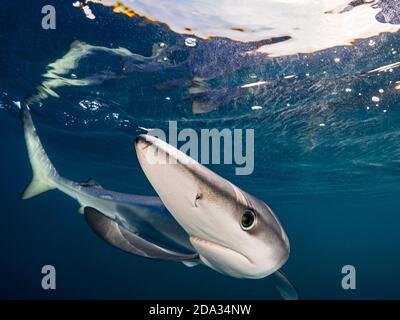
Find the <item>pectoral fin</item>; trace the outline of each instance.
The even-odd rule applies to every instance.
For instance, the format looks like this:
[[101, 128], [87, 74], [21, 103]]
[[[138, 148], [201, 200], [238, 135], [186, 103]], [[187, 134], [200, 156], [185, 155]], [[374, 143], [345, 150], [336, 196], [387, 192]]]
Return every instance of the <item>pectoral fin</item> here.
[[194, 261], [198, 259], [198, 254], [187, 254], [175, 252], [161, 247], [146, 240], [134, 233], [126, 229], [115, 221], [107, 217], [99, 211], [90, 207], [84, 207], [84, 214], [87, 222], [94, 231], [103, 239], [112, 245], [126, 252], [148, 258], [155, 259], [175, 261]]
[[297, 300], [299, 299], [297, 291], [293, 285], [282, 271], [278, 270], [278, 271], [271, 275], [273, 283], [274, 283], [275, 287], [280, 294], [284, 300]]

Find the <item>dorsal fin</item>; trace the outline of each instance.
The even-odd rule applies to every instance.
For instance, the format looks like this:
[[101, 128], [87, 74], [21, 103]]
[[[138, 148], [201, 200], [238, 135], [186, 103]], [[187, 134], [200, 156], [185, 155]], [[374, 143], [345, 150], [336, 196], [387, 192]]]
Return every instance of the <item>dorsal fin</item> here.
[[90, 178], [80, 184], [82, 186], [88, 186], [86, 187], [95, 186], [99, 186], [99, 184], [92, 178]]

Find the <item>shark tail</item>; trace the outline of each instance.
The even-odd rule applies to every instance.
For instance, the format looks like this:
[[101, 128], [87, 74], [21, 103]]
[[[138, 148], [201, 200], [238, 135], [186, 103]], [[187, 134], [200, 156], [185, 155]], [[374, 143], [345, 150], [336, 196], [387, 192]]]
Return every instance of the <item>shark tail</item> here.
[[54, 178], [58, 176], [58, 174], [48, 157], [44, 149], [38, 136], [29, 111], [29, 107], [25, 104], [21, 104], [21, 117], [23, 124], [25, 141], [33, 174], [32, 175], [32, 180], [20, 197], [23, 199], [28, 199], [45, 192], [56, 188], [55, 180]]

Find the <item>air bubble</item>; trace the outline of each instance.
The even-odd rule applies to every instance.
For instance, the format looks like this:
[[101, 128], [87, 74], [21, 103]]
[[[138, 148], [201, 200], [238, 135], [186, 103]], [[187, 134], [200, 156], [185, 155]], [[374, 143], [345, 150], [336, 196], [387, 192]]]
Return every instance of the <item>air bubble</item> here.
[[185, 45], [189, 47], [195, 47], [197, 44], [197, 40], [195, 38], [189, 37], [185, 39]]

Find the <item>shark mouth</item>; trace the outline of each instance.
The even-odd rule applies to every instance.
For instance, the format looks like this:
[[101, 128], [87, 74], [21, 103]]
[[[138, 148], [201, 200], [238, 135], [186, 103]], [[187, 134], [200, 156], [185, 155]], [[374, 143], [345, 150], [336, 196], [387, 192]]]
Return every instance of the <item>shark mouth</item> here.
[[215, 242], [194, 236], [190, 236], [190, 241], [195, 248], [201, 252], [205, 253], [206, 251], [214, 253], [216, 255], [225, 255], [236, 256], [241, 259], [245, 259], [247, 264], [249, 264], [247, 263], [254, 264], [253, 263], [248, 257], [237, 251]]

